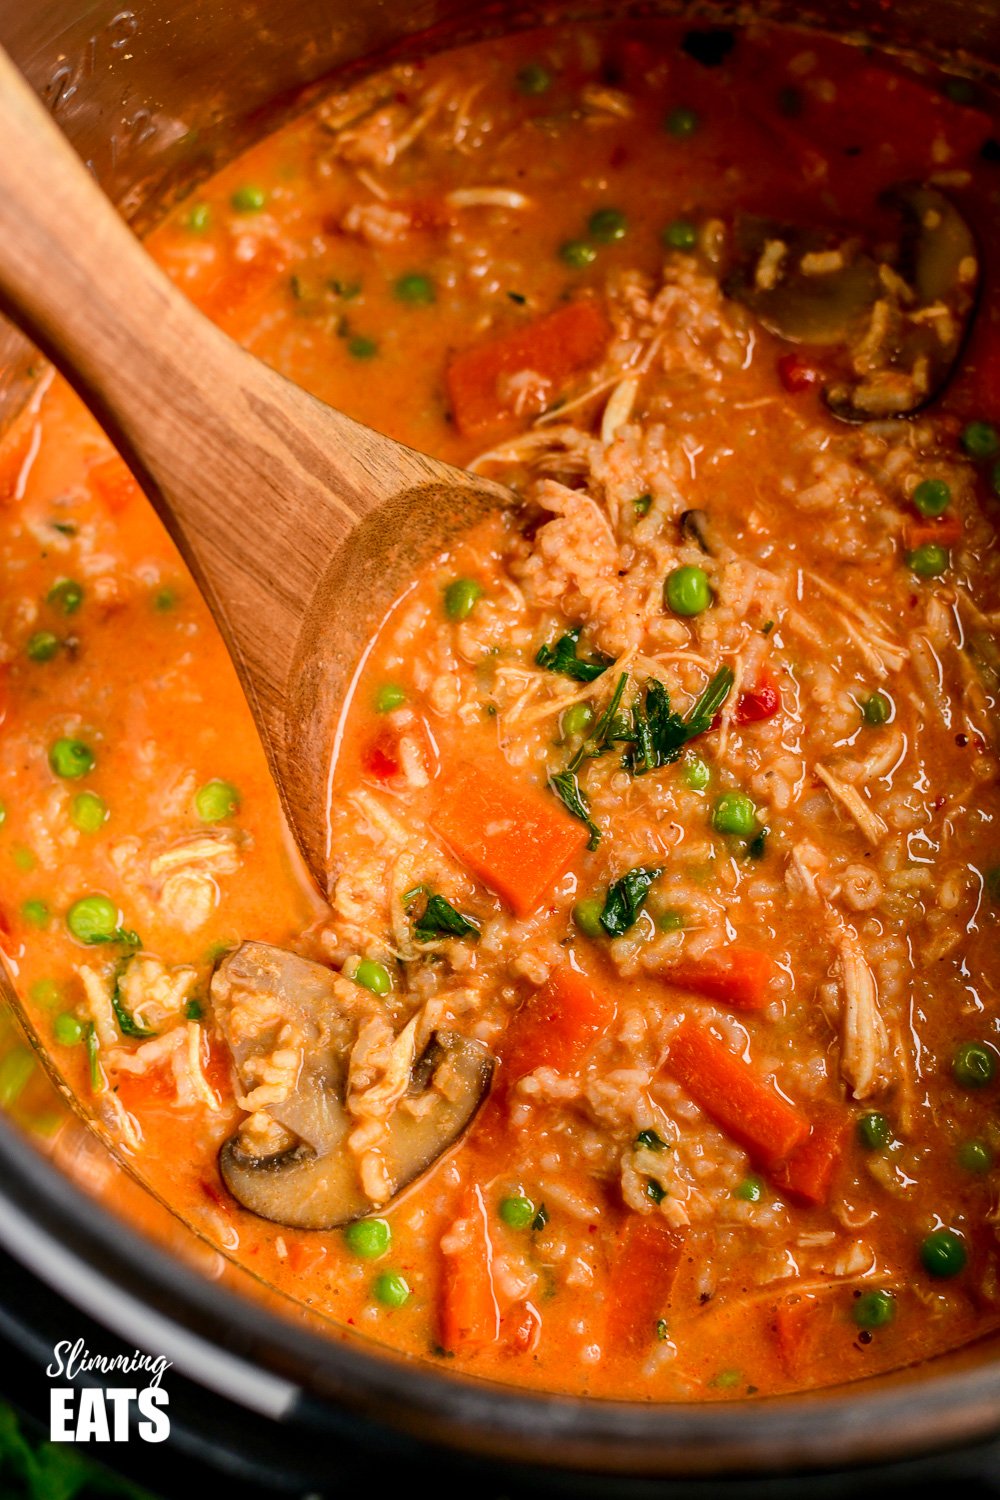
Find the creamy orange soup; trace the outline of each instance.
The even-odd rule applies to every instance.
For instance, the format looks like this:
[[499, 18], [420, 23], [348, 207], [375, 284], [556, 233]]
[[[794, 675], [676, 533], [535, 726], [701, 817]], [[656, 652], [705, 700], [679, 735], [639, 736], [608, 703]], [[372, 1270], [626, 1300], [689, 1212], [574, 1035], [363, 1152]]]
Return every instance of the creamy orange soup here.
[[[290, 843], [245, 702], [203, 601], [126, 468], [62, 382], [43, 376], [0, 466], [3, 942], [26, 1014], [53, 1066], [129, 1169], [219, 1250], [321, 1315], [420, 1358], [521, 1385], [648, 1400], [731, 1399], [851, 1379], [928, 1357], [1000, 1325], [996, 1172], [1000, 869], [996, 735], [1000, 585], [994, 528], [999, 469], [995, 268], [981, 255], [1000, 232], [1000, 157], [989, 100], [971, 86], [798, 33], [691, 31], [665, 26], [537, 32], [391, 69], [332, 96], [207, 183], [155, 232], [148, 247], [184, 292], [245, 346], [318, 395], [394, 437], [508, 483], [524, 504], [483, 524], [409, 583], [371, 643], [342, 725], [332, 787], [330, 899], [313, 891]], [[30, 1054], [16, 1048], [0, 1066], [4, 1102], [30, 1114]]]

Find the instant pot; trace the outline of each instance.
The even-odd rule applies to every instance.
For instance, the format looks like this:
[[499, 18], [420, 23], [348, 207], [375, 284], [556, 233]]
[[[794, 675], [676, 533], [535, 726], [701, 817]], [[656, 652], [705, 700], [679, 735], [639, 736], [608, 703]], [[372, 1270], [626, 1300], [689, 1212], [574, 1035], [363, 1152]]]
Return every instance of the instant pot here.
[[[249, 1500], [259, 1494], [339, 1494], [361, 1484], [377, 1493], [400, 1482], [476, 1485], [484, 1500], [511, 1493], [716, 1495], [723, 1486], [746, 1496], [800, 1493], [807, 1474], [810, 1495], [909, 1492], [922, 1482], [962, 1482], [967, 1493], [1000, 1493], [1000, 1346], [996, 1337], [891, 1376], [794, 1397], [711, 1404], [661, 1405], [570, 1399], [455, 1376], [323, 1325], [298, 1304], [262, 1287], [159, 1204], [143, 1204], [148, 1237], [129, 1228], [129, 1205], [146, 1191], [75, 1117], [44, 1150], [0, 1120], [0, 1345], [0, 1393], [45, 1415], [53, 1346], [67, 1338], [108, 1356], [142, 1350], [169, 1359], [172, 1440], [162, 1448], [135, 1440], [103, 1455], [166, 1495], [180, 1494], [203, 1480], [209, 1463]], [[0, 0], [0, 38], [121, 211], [141, 231], [196, 182], [308, 102], [331, 75], [529, 25], [603, 16], [684, 15], [694, 26], [764, 17], [929, 55], [959, 70], [989, 77], [1000, 60], [1000, 0], [841, 0], [837, 3], [708, 5], [435, 0], [132, 0]], [[29, 395], [38, 357], [6, 325], [0, 325], [0, 430]], [[79, 1382], [101, 1382], [101, 1372], [82, 1371]]]

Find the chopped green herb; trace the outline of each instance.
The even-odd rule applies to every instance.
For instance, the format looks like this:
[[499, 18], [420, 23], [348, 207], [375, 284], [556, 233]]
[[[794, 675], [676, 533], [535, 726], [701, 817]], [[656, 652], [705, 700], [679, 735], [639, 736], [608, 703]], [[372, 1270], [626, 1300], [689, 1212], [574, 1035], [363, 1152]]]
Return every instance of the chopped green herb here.
[[426, 893], [426, 887], [422, 884], [418, 884], [404, 893], [401, 898], [401, 902], [405, 910], [409, 910], [420, 895]]
[[96, 1092], [102, 1091], [103, 1082], [99, 1059], [100, 1045], [93, 1022], [88, 1022], [84, 1030], [84, 1039], [87, 1055], [91, 1087]]
[[533, 1232], [540, 1232], [546, 1227], [549, 1221], [549, 1214], [546, 1206], [543, 1202], [539, 1207], [538, 1211], [531, 1224], [531, 1228]]
[[668, 1145], [659, 1135], [655, 1129], [649, 1128], [640, 1131], [635, 1138], [634, 1145], [635, 1149], [647, 1149], [657, 1151], [668, 1149]]
[[267, 200], [267, 194], [262, 187], [250, 184], [243, 184], [231, 194], [230, 203], [235, 212], [244, 213], [258, 212], [265, 207]]
[[518, 305], [524, 305], [528, 302], [526, 296], [518, 292], [509, 290], [506, 295], [513, 302]]
[[601, 923], [606, 933], [612, 937], [621, 936], [633, 926], [646, 900], [652, 885], [663, 872], [662, 867], [639, 867], [632, 869], [609, 887], [601, 917]]
[[199, 234], [204, 232], [209, 228], [211, 221], [211, 211], [209, 205], [203, 201], [193, 205], [186, 215], [184, 222], [185, 226], [190, 232]]
[[765, 825], [747, 842], [746, 849], [747, 856], [754, 860], [761, 860], [765, 855], [770, 829]]
[[649, 512], [652, 505], [652, 494], [647, 492], [637, 497], [633, 500], [633, 509], [636, 517], [645, 517]]
[[679, 219], [674, 221], [663, 230], [661, 238], [666, 248], [688, 253], [696, 248], [698, 235], [697, 227], [689, 221], [683, 219]]
[[634, 744], [626, 754], [626, 764], [633, 774], [640, 775], [675, 762], [687, 742], [707, 731], [732, 688], [734, 675], [730, 668], [724, 666], [716, 674], [685, 718], [671, 710], [669, 693], [665, 685], [653, 678], [647, 684], [644, 705], [636, 704], [633, 710]]
[[186, 1003], [184, 1011], [185, 1019], [195, 1021], [201, 1020], [204, 1013], [203, 1006], [199, 1000], [192, 998]]
[[119, 984], [116, 982], [112, 995], [112, 1005], [119, 1029], [123, 1037], [139, 1039], [153, 1037], [158, 1033], [139, 1024], [125, 1006], [121, 998]]
[[530, 96], [536, 96], [546, 93], [552, 84], [552, 76], [549, 70], [541, 63], [536, 61], [525, 64], [517, 73], [517, 86], [521, 93]]
[[660, 1318], [656, 1324], [656, 1335], [657, 1341], [664, 1342], [669, 1339], [669, 1327], [666, 1318]]
[[682, 930], [685, 926], [685, 918], [683, 912], [675, 908], [668, 908], [661, 912], [657, 919], [657, 925], [660, 930], [668, 932]]
[[592, 851], [597, 848], [601, 838], [601, 832], [590, 816], [590, 802], [585, 792], [580, 787], [577, 774], [569, 769], [550, 776], [548, 786], [561, 801], [571, 815], [584, 823], [588, 830], [589, 836], [587, 848]]
[[470, 937], [475, 942], [481, 934], [478, 924], [458, 911], [442, 895], [432, 894], [428, 896], [424, 911], [414, 924], [414, 933], [420, 940], [427, 941], [450, 936], [461, 938]]
[[613, 664], [613, 659], [599, 652], [589, 658], [582, 658], [576, 653], [581, 631], [577, 628], [570, 631], [557, 640], [553, 646], [544, 643], [536, 654], [536, 664], [555, 673], [559, 673], [581, 682], [588, 683], [596, 679]]
[[645, 1189], [645, 1194], [654, 1204], [659, 1205], [667, 1195], [666, 1191], [656, 1179], [648, 1177]]

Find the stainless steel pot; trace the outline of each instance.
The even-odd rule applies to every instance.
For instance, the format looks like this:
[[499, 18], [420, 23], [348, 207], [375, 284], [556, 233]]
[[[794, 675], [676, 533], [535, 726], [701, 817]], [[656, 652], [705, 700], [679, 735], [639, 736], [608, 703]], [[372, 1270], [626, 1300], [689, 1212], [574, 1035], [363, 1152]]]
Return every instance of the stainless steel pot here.
[[[399, 1433], [503, 1460], [611, 1473], [685, 1476], [776, 1473], [894, 1459], [1000, 1437], [1000, 1355], [996, 1339], [893, 1376], [799, 1397], [730, 1404], [659, 1406], [577, 1400], [523, 1392], [449, 1375], [363, 1343], [331, 1337], [278, 1298], [270, 1307], [245, 1295], [249, 1281], [163, 1210], [153, 1246], [71, 1181], [102, 1179], [101, 1199], [120, 1205], [138, 1191], [79, 1126], [56, 1160], [47, 1160], [5, 1125], [0, 1126], [0, 1243], [44, 1281], [61, 1288], [103, 1326], [168, 1356], [191, 1379], [231, 1397], [242, 1409], [277, 1421], [343, 1431], [345, 1421], [387, 1423]], [[435, 47], [553, 18], [659, 11], [725, 19], [727, 6], [556, 0], [544, 5], [460, 0], [135, 0], [126, 8], [107, 0], [0, 0], [0, 36], [109, 192], [138, 227], [151, 223], [177, 195], [294, 110], [304, 91], [332, 72], [416, 46]], [[992, 73], [1000, 64], [1000, 4], [991, 0], [815, 0], [800, 6], [764, 0], [737, 9], [845, 34], [866, 34], [893, 47], [941, 56], [973, 71]], [[31, 352], [7, 325], [0, 325], [0, 425], [19, 405], [30, 379]]]

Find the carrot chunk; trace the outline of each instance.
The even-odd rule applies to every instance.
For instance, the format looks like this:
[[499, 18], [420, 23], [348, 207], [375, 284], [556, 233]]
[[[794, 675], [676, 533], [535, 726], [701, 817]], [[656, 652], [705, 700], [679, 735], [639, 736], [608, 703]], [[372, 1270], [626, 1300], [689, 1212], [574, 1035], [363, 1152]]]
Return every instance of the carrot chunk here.
[[904, 529], [904, 542], [907, 550], [913, 550], [928, 543], [934, 543], [948, 547], [954, 545], [962, 536], [962, 526], [960, 518], [953, 514], [934, 520], [925, 520], [907, 519]]
[[506, 1118], [506, 1102], [513, 1085], [538, 1067], [549, 1067], [561, 1073], [573, 1073], [582, 1065], [591, 1046], [614, 1022], [618, 1009], [613, 994], [567, 963], [554, 972], [543, 986], [532, 992], [512, 1018], [498, 1048], [500, 1065], [489, 1097], [474, 1126], [474, 1142], [480, 1147], [495, 1147], [503, 1137]]
[[751, 1066], [693, 1020], [687, 1020], [676, 1030], [670, 1042], [666, 1066], [696, 1102], [726, 1132], [766, 1167], [786, 1160], [807, 1138], [811, 1129], [809, 1119], [779, 1095], [774, 1088], [760, 1080]]
[[842, 1157], [850, 1124], [849, 1120], [839, 1111], [831, 1111], [814, 1122], [810, 1134], [772, 1174], [775, 1185], [797, 1201], [811, 1207], [828, 1202], [834, 1173]]
[[606, 1343], [617, 1353], [635, 1355], [651, 1349], [657, 1338], [658, 1325], [667, 1312], [685, 1244], [684, 1234], [653, 1218], [632, 1215], [615, 1244], [607, 1300]]
[[594, 304], [583, 300], [574, 302], [494, 340], [459, 353], [449, 363], [446, 379], [448, 394], [457, 428], [465, 435], [475, 435], [515, 418], [514, 397], [502, 388], [511, 377], [530, 370], [552, 392], [574, 375], [599, 361], [611, 332], [605, 316]]
[[618, 1010], [613, 995], [566, 963], [553, 973], [545, 984], [531, 994], [513, 1018], [499, 1049], [503, 1074], [510, 1084], [542, 1065], [566, 1074], [580, 1067], [593, 1043], [612, 1025]]
[[463, 862], [521, 917], [534, 912], [560, 876], [587, 844], [587, 830], [538, 788], [515, 782], [508, 770], [479, 762], [452, 766], [438, 781], [431, 823]]
[[464, 1190], [460, 1207], [459, 1221], [455, 1228], [455, 1238], [461, 1240], [460, 1247], [444, 1255], [439, 1318], [441, 1347], [450, 1352], [469, 1352], [497, 1341], [500, 1330], [500, 1316], [492, 1270], [493, 1249], [482, 1190], [473, 1184]]
[[114, 456], [91, 466], [88, 475], [88, 482], [93, 492], [100, 500], [110, 515], [118, 516], [142, 493], [130, 470], [120, 457]]
[[734, 946], [710, 951], [697, 958], [683, 958], [663, 972], [666, 981], [677, 988], [695, 993], [742, 1010], [760, 1010], [768, 1004], [770, 997], [770, 984], [778, 967], [768, 954], [755, 949]]

